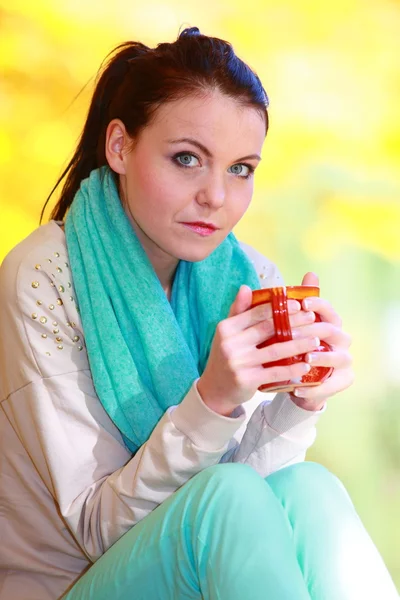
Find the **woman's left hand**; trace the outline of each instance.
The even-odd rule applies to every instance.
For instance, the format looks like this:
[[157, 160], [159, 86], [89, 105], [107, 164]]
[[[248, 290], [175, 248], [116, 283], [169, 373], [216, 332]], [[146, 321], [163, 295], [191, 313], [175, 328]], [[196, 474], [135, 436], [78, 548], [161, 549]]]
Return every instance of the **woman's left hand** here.
[[[331, 351], [327, 352], [310, 353], [305, 356], [311, 366], [317, 366], [334, 367], [333, 373], [327, 380], [318, 386], [312, 387], [298, 387], [291, 396], [292, 400], [301, 408], [312, 411], [318, 411], [324, 406], [327, 399], [337, 393], [347, 388], [353, 383], [354, 377], [352, 367], [352, 360], [349, 350], [351, 343], [351, 337], [342, 330], [342, 321], [329, 302], [321, 298], [311, 297], [303, 300], [302, 310], [311, 311], [318, 314], [322, 321], [308, 325], [304, 325], [293, 330], [294, 336], [316, 336], [331, 346]], [[302, 285], [319, 285], [318, 277], [313, 273], [307, 273], [303, 279]]]

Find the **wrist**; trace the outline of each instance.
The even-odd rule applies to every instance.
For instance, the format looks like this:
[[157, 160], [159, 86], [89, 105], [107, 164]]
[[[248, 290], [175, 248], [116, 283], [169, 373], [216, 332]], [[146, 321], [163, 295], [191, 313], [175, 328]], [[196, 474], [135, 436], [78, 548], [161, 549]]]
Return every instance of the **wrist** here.
[[213, 404], [203, 400], [204, 404], [211, 410], [216, 413], [222, 416], [229, 417], [231, 417], [236, 407], [224, 407], [219, 404]]
[[323, 409], [326, 403], [327, 398], [320, 400], [316, 403], [311, 400], [301, 397], [297, 397], [292, 393], [288, 393], [293, 403], [297, 405], [298, 407], [311, 412], [317, 412]]
[[204, 384], [200, 378], [197, 382], [197, 390], [200, 397], [202, 401], [209, 409], [218, 414], [229, 418], [234, 411], [236, 407], [232, 405], [221, 402], [219, 398], [215, 398], [211, 396], [205, 388]]

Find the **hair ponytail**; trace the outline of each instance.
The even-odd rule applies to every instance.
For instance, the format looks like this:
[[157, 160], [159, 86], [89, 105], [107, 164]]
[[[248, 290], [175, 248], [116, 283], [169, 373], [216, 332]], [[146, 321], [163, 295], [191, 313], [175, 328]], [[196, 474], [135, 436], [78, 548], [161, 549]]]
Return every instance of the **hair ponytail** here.
[[162, 43], [152, 49], [139, 42], [126, 42], [114, 49], [106, 58], [111, 57], [100, 70], [83, 131], [73, 157], [51, 191], [41, 212], [40, 223], [47, 204], [60, 183], [65, 180], [59, 199], [50, 216], [53, 220], [63, 220], [83, 180], [88, 177], [91, 171], [106, 164], [105, 148], [106, 132], [109, 122], [115, 118], [121, 119], [130, 137], [134, 138], [148, 124], [160, 105], [192, 93], [203, 93], [208, 90], [216, 89], [245, 105], [254, 107], [264, 115], [267, 131], [268, 127], [268, 97], [257, 75], [235, 54], [231, 45], [226, 41], [201, 34], [197, 27], [184, 29], [174, 43]]
[[56, 220], [62, 220], [79, 188], [82, 181], [89, 176], [91, 171], [106, 164], [105, 151], [104, 147], [106, 130], [109, 122], [108, 111], [116, 91], [122, 84], [129, 68], [129, 60], [141, 55], [150, 50], [145, 45], [137, 42], [126, 42], [115, 48], [109, 55], [116, 53], [104, 66], [100, 67], [94, 92], [88, 112], [85, 124], [78, 145], [72, 158], [52, 189], [42, 209], [40, 221], [42, 221], [45, 209], [51, 197], [62, 181], [66, 178], [59, 200], [52, 212], [50, 218]]

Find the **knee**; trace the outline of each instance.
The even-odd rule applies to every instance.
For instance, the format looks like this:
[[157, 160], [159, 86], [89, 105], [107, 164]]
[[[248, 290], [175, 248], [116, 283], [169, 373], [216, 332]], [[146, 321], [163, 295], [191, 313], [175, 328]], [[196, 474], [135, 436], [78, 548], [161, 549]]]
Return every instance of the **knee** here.
[[276, 473], [281, 473], [283, 477], [287, 477], [303, 485], [313, 485], [319, 483], [323, 485], [330, 485], [340, 483], [337, 477], [321, 464], [307, 461], [295, 464], [280, 470]]
[[287, 493], [292, 494], [295, 490], [296, 496], [300, 496], [313, 502], [327, 500], [331, 501], [337, 499], [349, 501], [349, 496], [344, 486], [337, 476], [332, 473], [322, 465], [311, 462], [302, 462], [282, 469], [269, 476], [267, 480], [274, 492], [281, 496], [286, 497]]
[[225, 463], [212, 466], [205, 469], [196, 476], [197, 489], [200, 489], [202, 494], [209, 498], [210, 502], [217, 502], [220, 507], [221, 503], [231, 504], [233, 500], [247, 504], [251, 498], [262, 493], [269, 487], [265, 485], [264, 479], [249, 465], [238, 463]]
[[223, 489], [237, 493], [244, 489], [247, 490], [255, 485], [258, 486], [263, 482], [263, 478], [259, 476], [257, 472], [253, 468], [246, 464], [238, 463], [225, 463], [212, 466], [205, 469], [197, 476], [205, 483], [211, 482], [220, 489]]
[[227, 530], [234, 531], [240, 537], [249, 526], [249, 514], [257, 521], [257, 518], [262, 519], [266, 513], [282, 509], [273, 492], [262, 477], [251, 466], [238, 463], [223, 463], [205, 469], [193, 478], [186, 516], [189, 522], [195, 524], [195, 531], [200, 532], [202, 536], [215, 536], [219, 539]]

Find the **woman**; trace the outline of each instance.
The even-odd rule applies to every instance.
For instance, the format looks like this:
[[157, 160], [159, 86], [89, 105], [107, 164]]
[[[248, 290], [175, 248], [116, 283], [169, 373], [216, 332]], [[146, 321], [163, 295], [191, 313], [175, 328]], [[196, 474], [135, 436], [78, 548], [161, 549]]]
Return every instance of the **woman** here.
[[[267, 97], [258, 78], [234, 53], [229, 43], [202, 35], [194, 28], [183, 31], [176, 42], [151, 49], [134, 41], [119, 47], [104, 69], [96, 87], [79, 145], [62, 178], [67, 177], [51, 221], [35, 231], [9, 254], [1, 267], [1, 457], [1, 600], [166, 599], [325, 599], [398, 598], [393, 583], [340, 483], [322, 467], [302, 461], [315, 436], [315, 425], [328, 397], [351, 385], [349, 337], [341, 330], [340, 319], [327, 301], [312, 297], [304, 307], [293, 301], [289, 304], [294, 340], [259, 350], [256, 346], [273, 335], [272, 315], [267, 306], [250, 309], [252, 289], [281, 283], [276, 267], [249, 246], [239, 244], [231, 232], [248, 207], [253, 192], [253, 179], [268, 126]], [[294, 395], [280, 393], [270, 402], [256, 390], [262, 384], [299, 377], [310, 369], [310, 363], [335, 367], [332, 377], [318, 388], [299, 388]], [[307, 362], [280, 368], [261, 365], [302, 353], [307, 354]], [[313, 352], [323, 338], [333, 349], [322, 357]], [[315, 275], [308, 273], [303, 283], [317, 284]]]

